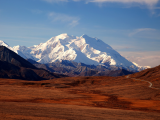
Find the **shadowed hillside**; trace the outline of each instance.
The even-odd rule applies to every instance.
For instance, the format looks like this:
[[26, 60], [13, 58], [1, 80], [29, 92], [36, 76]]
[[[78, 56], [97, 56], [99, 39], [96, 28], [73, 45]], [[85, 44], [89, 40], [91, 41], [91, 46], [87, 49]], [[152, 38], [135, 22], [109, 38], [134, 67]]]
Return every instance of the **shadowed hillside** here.
[[56, 78], [63, 77], [65, 76], [63, 75], [52, 73], [46, 70], [37, 68], [29, 62], [24, 59], [12, 51], [7, 48], [3, 46], [0, 46], [0, 77], [3, 78], [19, 79], [28, 80], [43, 80]]

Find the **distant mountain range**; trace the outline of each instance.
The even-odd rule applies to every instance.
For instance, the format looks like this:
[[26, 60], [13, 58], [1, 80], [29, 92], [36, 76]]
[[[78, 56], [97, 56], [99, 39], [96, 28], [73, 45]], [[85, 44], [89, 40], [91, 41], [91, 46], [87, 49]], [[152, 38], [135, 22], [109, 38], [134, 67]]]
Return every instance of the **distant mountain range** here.
[[0, 78], [10, 78], [15, 79], [32, 80], [44, 80], [56, 78], [65, 77], [65, 75], [55, 74], [57, 73], [52, 73], [44, 69], [40, 69], [36, 67], [26, 60], [18, 55], [14, 52], [10, 50], [6, 47], [4, 46], [0, 46]]
[[134, 72], [140, 71], [145, 69], [149, 67], [141, 67], [134, 64], [126, 59], [122, 56], [110, 46], [102, 41], [102, 40], [96, 38], [92, 38], [86, 35], [84, 35], [80, 37], [75, 36], [71, 36], [65, 33], [66, 34], [61, 34], [57, 36], [53, 37], [46, 42], [44, 43], [40, 43], [39, 45], [35, 45], [31, 47], [19, 46], [10, 47], [9, 45], [2, 41], [0, 41], [0, 45], [6, 46], [7, 47], [12, 50], [25, 59], [31, 59], [39, 63], [46, 64], [55, 62], [59, 61], [61, 62], [64, 60], [71, 61], [79, 63], [83, 63], [87, 65], [93, 65], [98, 66], [96, 65], [101, 65], [107, 68], [111, 68], [113, 66], [118, 68], [119, 69], [123, 69]]
[[133, 73], [123, 69], [119, 69], [119, 70], [114, 66], [107, 68], [105, 66], [99, 65], [98, 66], [92, 65], [87, 65], [83, 63], [79, 63], [71, 61], [66, 60], [58, 61], [52, 63], [44, 64], [39, 63], [31, 59], [28, 59], [26, 60], [17, 54], [6, 47], [4, 46], [0, 46], [0, 78], [22, 79], [25, 80], [36, 80], [36, 81], [40, 80], [44, 80], [56, 78], [71, 76], [120, 76], [129, 74]]
[[36, 62], [31, 59], [28, 59], [29, 63], [30, 62], [34, 65], [39, 68], [42, 68], [50, 71], [53, 72], [61, 74], [64, 74], [70, 76], [119, 76], [126, 75], [134, 73], [135, 72], [131, 72], [124, 69], [118, 69], [118, 67], [112, 66], [107, 68], [104, 66], [100, 65], [94, 66], [96, 65], [87, 65], [83, 63], [78, 63], [73, 61], [63, 60], [60, 62], [61, 61], [52, 62], [54, 63], [43, 64]]

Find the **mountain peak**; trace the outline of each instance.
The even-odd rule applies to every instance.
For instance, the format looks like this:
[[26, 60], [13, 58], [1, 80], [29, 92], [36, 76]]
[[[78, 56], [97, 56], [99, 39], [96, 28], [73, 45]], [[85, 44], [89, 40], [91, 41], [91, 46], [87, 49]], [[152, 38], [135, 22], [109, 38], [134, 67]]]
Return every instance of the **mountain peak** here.
[[4, 46], [8, 47], [9, 45], [3, 41], [1, 39], [0, 41], [0, 45], [3, 46]]
[[90, 37], [86, 34], [84, 34], [80, 37], [86, 38]]
[[0, 46], [4, 46], [10, 49], [11, 50], [13, 50], [13, 48], [8, 45], [8, 44], [1, 40], [0, 41]]
[[139, 71], [146, 69], [151, 68], [150, 66], [139, 66], [137, 63], [133, 62], [132, 63], [139, 68]]
[[64, 39], [68, 37], [69, 35], [67, 33], [63, 33], [57, 36], [56, 37], [60, 39]]

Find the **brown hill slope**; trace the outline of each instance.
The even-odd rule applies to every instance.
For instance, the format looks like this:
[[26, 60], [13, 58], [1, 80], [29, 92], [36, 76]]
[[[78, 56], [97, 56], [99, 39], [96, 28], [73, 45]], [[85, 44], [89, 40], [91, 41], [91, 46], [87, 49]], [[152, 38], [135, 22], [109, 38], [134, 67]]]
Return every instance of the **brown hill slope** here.
[[143, 80], [146, 80], [152, 82], [154, 87], [160, 88], [160, 64], [159, 66], [152, 68], [147, 69], [137, 73], [130, 75], [131, 78], [135, 78]]

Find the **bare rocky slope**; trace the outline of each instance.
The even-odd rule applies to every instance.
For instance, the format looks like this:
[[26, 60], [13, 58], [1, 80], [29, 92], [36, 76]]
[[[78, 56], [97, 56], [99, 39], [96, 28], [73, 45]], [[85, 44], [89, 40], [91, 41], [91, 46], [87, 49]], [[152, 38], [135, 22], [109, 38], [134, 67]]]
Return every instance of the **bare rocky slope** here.
[[64, 74], [70, 76], [119, 76], [126, 75], [134, 73], [134, 72], [129, 71], [125, 69], [120, 68], [113, 66], [111, 66], [107, 68], [105, 66], [101, 65], [96, 66], [94, 65], [87, 65], [83, 63], [79, 63], [72, 61], [63, 60], [61, 61], [62, 62], [58, 61], [51, 63], [45, 64], [41, 64], [37, 62], [32, 60], [33, 59], [26, 59], [34, 65], [39, 68], [42, 68], [48, 70], [52, 72], [55, 72], [60, 74]]
[[40, 69], [36, 67], [26, 60], [4, 46], [0, 46], [0, 77], [3, 78], [21, 79], [28, 80], [42, 80], [51, 79], [55, 78], [64, 77], [64, 75], [57, 74], [49, 72], [49, 71], [42, 69]]

